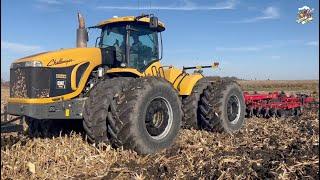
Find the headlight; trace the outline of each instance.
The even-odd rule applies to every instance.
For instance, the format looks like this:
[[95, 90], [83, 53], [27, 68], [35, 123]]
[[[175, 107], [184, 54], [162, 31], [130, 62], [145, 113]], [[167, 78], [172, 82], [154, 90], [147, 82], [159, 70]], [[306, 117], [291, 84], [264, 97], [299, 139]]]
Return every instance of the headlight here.
[[12, 63], [10, 68], [12, 69], [14, 68], [29, 67], [40, 67], [44, 66], [42, 64], [42, 62], [38, 61], [26, 61], [28, 62], [24, 62]]
[[27, 61], [29, 62], [25, 62], [25, 67], [42, 67], [42, 62], [38, 61]]

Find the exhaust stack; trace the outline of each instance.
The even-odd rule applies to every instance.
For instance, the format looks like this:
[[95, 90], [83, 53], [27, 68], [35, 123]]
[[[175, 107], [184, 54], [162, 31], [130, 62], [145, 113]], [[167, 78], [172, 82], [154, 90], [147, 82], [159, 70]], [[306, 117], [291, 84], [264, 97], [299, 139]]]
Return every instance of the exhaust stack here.
[[88, 33], [85, 27], [85, 21], [83, 17], [79, 12], [78, 14], [78, 18], [79, 26], [77, 30], [76, 45], [76, 47], [81, 48], [87, 47], [88, 35]]

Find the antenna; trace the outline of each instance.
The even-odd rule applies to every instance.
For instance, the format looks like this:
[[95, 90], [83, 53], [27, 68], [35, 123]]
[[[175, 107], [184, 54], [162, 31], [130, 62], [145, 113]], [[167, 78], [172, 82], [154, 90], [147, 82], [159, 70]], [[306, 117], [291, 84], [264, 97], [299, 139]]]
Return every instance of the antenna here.
[[151, 0], [148, 2], [150, 3], [149, 14], [151, 14]]

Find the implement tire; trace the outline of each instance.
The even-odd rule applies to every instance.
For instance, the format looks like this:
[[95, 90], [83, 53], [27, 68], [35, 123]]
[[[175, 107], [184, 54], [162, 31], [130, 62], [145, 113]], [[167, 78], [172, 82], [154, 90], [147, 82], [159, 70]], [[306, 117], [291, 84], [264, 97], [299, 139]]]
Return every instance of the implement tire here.
[[181, 103], [180, 99], [176, 91], [169, 82], [162, 78], [154, 77], [148, 77], [144, 78], [138, 78], [131, 82], [127, 91], [124, 91], [114, 98], [110, 105], [111, 114], [108, 117], [108, 131], [111, 135], [110, 140], [117, 148], [122, 146], [126, 149], [130, 149], [134, 150], [140, 154], [147, 154], [154, 153], [162, 149], [169, 147], [174, 141], [180, 128], [182, 116]]
[[224, 131], [229, 133], [233, 133], [241, 128], [245, 120], [244, 118], [245, 112], [245, 104], [244, 100], [243, 93], [239, 85], [234, 81], [226, 79], [221, 79], [221, 81], [215, 81], [212, 85], [205, 89], [203, 94], [200, 99], [199, 104], [200, 115], [201, 121], [201, 128], [211, 131], [215, 131], [220, 132]]
[[110, 103], [115, 95], [120, 92], [125, 88], [129, 81], [134, 78], [122, 77], [117, 77], [119, 78], [105, 79], [100, 82], [90, 91], [89, 96], [85, 103], [83, 114], [84, 119], [83, 122], [83, 127], [86, 132], [88, 140], [95, 143], [109, 143], [107, 129], [107, 117], [109, 113]]

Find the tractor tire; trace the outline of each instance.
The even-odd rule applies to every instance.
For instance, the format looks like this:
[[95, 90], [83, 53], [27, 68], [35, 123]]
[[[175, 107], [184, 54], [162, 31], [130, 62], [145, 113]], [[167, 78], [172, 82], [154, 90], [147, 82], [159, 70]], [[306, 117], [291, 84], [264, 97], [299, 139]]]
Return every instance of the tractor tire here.
[[110, 104], [111, 113], [108, 117], [108, 131], [111, 135], [110, 140], [113, 145], [117, 147], [123, 146], [126, 149], [130, 149], [134, 150], [139, 154], [147, 154], [154, 153], [162, 149], [169, 147], [174, 141], [181, 126], [182, 113], [181, 106], [181, 101], [176, 90], [172, 86], [169, 82], [162, 78], [152, 77], [147, 77], [145, 78], [138, 78], [132, 81], [126, 91], [123, 91], [116, 96]]
[[199, 116], [198, 117], [199, 111], [198, 106], [199, 104], [200, 96], [203, 95], [205, 89], [212, 85], [212, 81], [217, 81], [221, 78], [219, 77], [204, 77], [197, 82], [194, 87], [191, 94], [183, 99], [182, 102], [183, 118], [182, 127], [188, 129], [192, 129], [192, 128], [196, 129], [200, 129], [200, 122], [201, 120]]
[[229, 133], [233, 133], [241, 128], [245, 120], [244, 118], [245, 112], [245, 104], [244, 100], [243, 93], [239, 85], [234, 81], [226, 79], [221, 79], [221, 81], [215, 81], [212, 85], [205, 89], [203, 94], [200, 99], [199, 106], [199, 115], [201, 119], [201, 128], [210, 131], [215, 131], [220, 132], [224, 131]]
[[97, 144], [102, 143], [109, 143], [108, 135], [107, 130], [107, 117], [109, 112], [110, 104], [113, 98], [117, 93], [121, 92], [132, 78], [124, 77], [117, 77], [119, 78], [104, 79], [91, 89], [89, 96], [85, 103], [83, 114], [84, 119], [83, 122], [83, 127], [86, 132], [89, 141]]
[[26, 117], [25, 120], [26, 125], [27, 123], [27, 129], [25, 133], [27, 135], [30, 137], [48, 137], [56, 135], [59, 133], [57, 128], [55, 125], [54, 120], [46, 119], [42, 120], [36, 119], [30, 117]]

